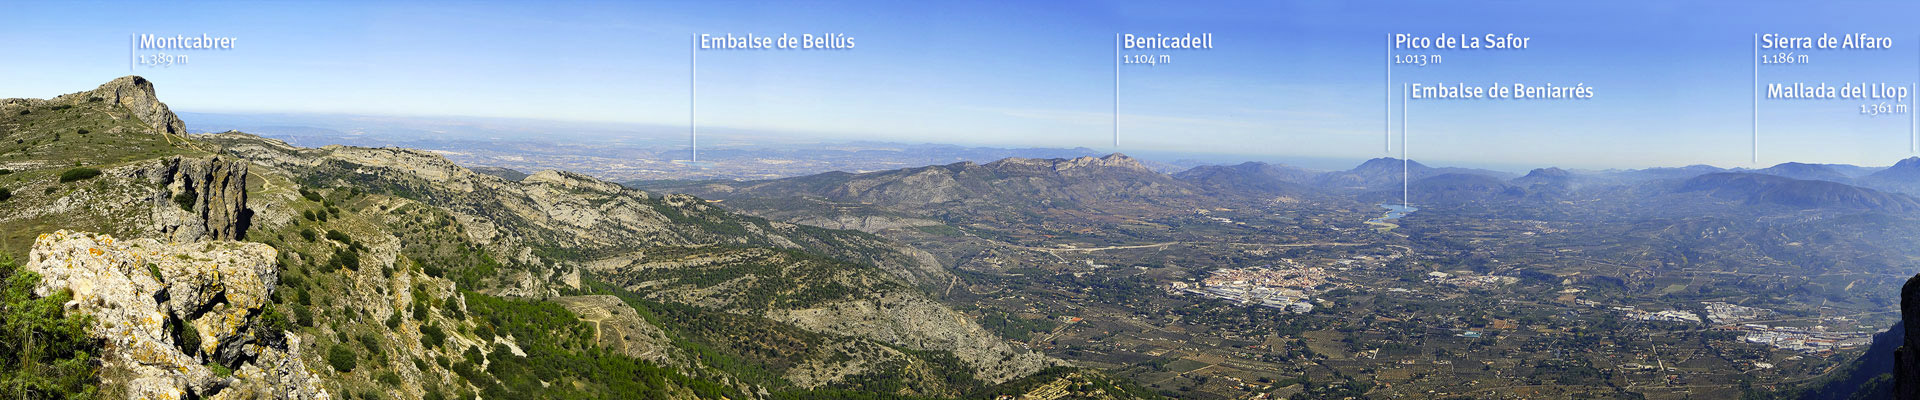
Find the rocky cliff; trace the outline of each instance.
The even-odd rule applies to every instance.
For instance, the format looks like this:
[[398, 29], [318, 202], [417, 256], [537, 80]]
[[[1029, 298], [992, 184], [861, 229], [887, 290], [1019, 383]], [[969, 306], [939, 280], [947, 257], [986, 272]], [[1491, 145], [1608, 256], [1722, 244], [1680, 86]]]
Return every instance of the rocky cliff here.
[[0, 100], [0, 105], [23, 107], [54, 106], [72, 106], [90, 103], [102, 103], [108, 106], [117, 106], [113, 118], [132, 118], [141, 121], [155, 133], [178, 135], [186, 134], [184, 123], [163, 103], [159, 101], [151, 82], [140, 76], [124, 76], [108, 82], [92, 90], [67, 94], [50, 99], [35, 99], [13, 98]]
[[151, 239], [119, 241], [110, 236], [61, 230], [37, 238], [27, 269], [44, 277], [35, 293], [44, 296], [63, 289], [73, 294], [67, 308], [93, 316], [95, 336], [105, 341], [101, 376], [108, 390], [123, 390], [128, 399], [232, 398], [323, 399], [330, 397], [296, 354], [301, 339], [269, 325], [264, 311], [278, 279], [277, 252], [267, 245], [225, 241], [167, 245]]
[[[200, 159], [174, 157], [163, 161], [156, 167], [145, 171], [149, 181], [165, 189], [154, 199], [158, 223], [156, 227], [160, 234], [175, 242], [190, 242], [204, 239], [225, 240], [237, 240], [245, 238], [245, 231], [249, 227], [252, 211], [247, 208], [247, 163], [219, 157]], [[168, 212], [177, 208], [181, 213]]]
[[[1900, 347], [1895, 350], [1895, 367], [1894, 372], [1896, 381], [1895, 392], [1895, 399], [1920, 399], [1920, 334], [1916, 334], [1916, 330], [1907, 329]], [[1903, 286], [1901, 294], [1902, 325], [1912, 327], [1920, 323], [1920, 275], [1916, 275]]]

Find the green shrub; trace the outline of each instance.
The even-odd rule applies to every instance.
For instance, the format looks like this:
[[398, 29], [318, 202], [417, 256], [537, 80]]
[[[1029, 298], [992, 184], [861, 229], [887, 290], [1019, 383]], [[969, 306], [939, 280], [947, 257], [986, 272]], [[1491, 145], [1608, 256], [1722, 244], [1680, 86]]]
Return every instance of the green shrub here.
[[35, 298], [33, 291], [41, 278], [35, 273], [16, 270], [12, 258], [0, 255], [0, 297], [0, 320], [5, 322], [7, 329], [0, 329], [0, 365], [5, 365], [0, 371], [0, 398], [87, 398], [97, 391], [98, 377], [96, 371], [98, 363], [90, 354], [98, 354], [100, 342], [89, 337], [88, 332], [93, 321], [82, 313], [66, 313], [63, 306], [71, 297], [70, 293], [61, 291], [46, 297]]
[[14, 173], [15, 171], [8, 169], [0, 168], [0, 175], [8, 175]]
[[62, 183], [72, 182], [89, 179], [99, 176], [102, 172], [97, 169], [82, 167], [65, 170], [61, 173], [58, 180]]
[[439, 326], [428, 324], [423, 324], [420, 329], [421, 333], [421, 344], [428, 349], [440, 347], [444, 343], [446, 336], [443, 330]]
[[183, 190], [182, 192], [172, 197], [173, 202], [175, 203], [183, 210], [191, 212], [198, 199], [190, 190]]
[[385, 321], [385, 325], [390, 329], [399, 327], [402, 321], [400, 313], [396, 312], [389, 315], [391, 316]]
[[378, 338], [371, 334], [363, 334], [358, 339], [362, 345], [370, 354], [377, 355], [381, 354], [383, 350]]
[[349, 348], [343, 344], [335, 344], [329, 350], [327, 357], [327, 361], [336, 371], [343, 372], [350, 372], [357, 367], [357, 359], [355, 353]]
[[196, 354], [201, 345], [201, 338], [197, 330], [185, 323], [177, 319], [171, 319], [169, 322], [172, 328], [172, 333], [175, 338], [178, 347], [186, 350], [187, 354], [191, 355]]
[[312, 327], [314, 322], [312, 313], [310, 309], [306, 307], [295, 307], [295, 315], [298, 320], [297, 322], [299, 326], [308, 327]]
[[299, 192], [302, 197], [310, 201], [317, 202], [322, 201], [322, 197], [316, 192], [310, 190], [306, 188], [300, 188]]
[[463, 310], [459, 309], [459, 305], [456, 301], [449, 300], [442, 305], [441, 311], [448, 319], [458, 320], [466, 319]]
[[12, 192], [8, 189], [4, 188], [0, 188], [0, 201], [6, 201], [12, 197]]
[[335, 253], [332, 259], [331, 263], [334, 269], [338, 269], [343, 268], [348, 270], [357, 271], [360, 266], [360, 261], [357, 252], [347, 249], [336, 249]]
[[89, 133], [91, 132], [87, 129], [83, 128], [76, 129], [76, 133], [79, 134], [84, 135]]
[[401, 379], [398, 375], [391, 371], [382, 371], [375, 380], [389, 387], [398, 387], [401, 383]]
[[233, 370], [216, 362], [208, 362], [206, 365], [215, 375], [222, 378], [231, 377], [233, 374]]
[[260, 321], [260, 325], [268, 330], [263, 334], [276, 336], [288, 331], [292, 331], [295, 328], [289, 318], [270, 302], [263, 309]]
[[304, 228], [298, 233], [302, 238], [308, 241], [313, 241], [317, 240], [317, 233], [310, 228]]

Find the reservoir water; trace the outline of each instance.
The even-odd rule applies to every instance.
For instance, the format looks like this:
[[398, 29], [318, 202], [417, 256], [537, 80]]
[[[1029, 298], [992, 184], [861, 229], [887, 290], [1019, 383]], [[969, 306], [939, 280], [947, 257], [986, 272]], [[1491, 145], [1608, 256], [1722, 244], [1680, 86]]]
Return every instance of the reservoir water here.
[[1409, 205], [1393, 204], [1383, 204], [1378, 205], [1389, 210], [1383, 215], [1366, 221], [1370, 224], [1387, 225], [1393, 225], [1390, 221], [1400, 218], [1414, 211], [1418, 211], [1418, 207], [1413, 207]]

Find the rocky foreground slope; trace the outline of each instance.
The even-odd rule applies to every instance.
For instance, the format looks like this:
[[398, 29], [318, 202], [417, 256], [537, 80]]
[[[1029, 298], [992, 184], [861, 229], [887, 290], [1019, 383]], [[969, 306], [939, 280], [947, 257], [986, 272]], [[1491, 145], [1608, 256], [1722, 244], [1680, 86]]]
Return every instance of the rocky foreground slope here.
[[302, 346], [301, 338], [272, 323], [267, 309], [278, 278], [277, 251], [262, 244], [225, 241], [167, 244], [150, 239], [120, 241], [110, 236], [61, 230], [38, 238], [25, 269], [43, 277], [35, 294], [45, 296], [61, 290], [73, 294], [66, 308], [93, 316], [94, 335], [104, 340], [101, 376], [109, 389], [124, 391], [127, 398], [152, 399], [325, 399], [330, 397], [297, 354]]
[[637, 395], [662, 398], [766, 398], [886, 395], [970, 397], [1091, 374], [1051, 369], [1061, 362], [1015, 346], [985, 330], [967, 315], [929, 298], [923, 288], [952, 279], [943, 266], [925, 253], [872, 235], [740, 216], [693, 196], [651, 194], [576, 174], [549, 170], [514, 180], [476, 173], [428, 152], [350, 147], [300, 148], [242, 133], [179, 135], [178, 123], [144, 79], [127, 76], [96, 89], [47, 100], [0, 100], [0, 196], [0, 251], [32, 257], [31, 271], [43, 274], [44, 293], [72, 291], [72, 311], [97, 316], [94, 339], [109, 342], [100, 381], [103, 392], [137, 398], [599, 398]]

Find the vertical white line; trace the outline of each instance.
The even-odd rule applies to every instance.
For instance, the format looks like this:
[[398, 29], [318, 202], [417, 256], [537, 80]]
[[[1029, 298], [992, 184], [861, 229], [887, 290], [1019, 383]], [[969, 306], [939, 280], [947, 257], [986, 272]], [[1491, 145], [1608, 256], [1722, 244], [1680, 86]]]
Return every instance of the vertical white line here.
[[698, 36], [694, 34], [691, 38], [690, 49], [689, 124], [690, 148], [690, 167], [697, 167], [697, 124], [695, 114], [697, 86], [697, 62]]
[[[1908, 111], [1910, 118], [1910, 153], [1920, 153], [1920, 127], [1920, 117], [1916, 117], [1916, 111], [1920, 111], [1913, 109], [1915, 104], [1914, 97], [1910, 96], [1908, 100], [1910, 107]], [[1920, 93], [1920, 84], [1910, 84], [1910, 93]]]
[[1117, 151], [1117, 132], [1118, 98], [1119, 68], [1121, 63], [1120, 54], [1121, 43], [1120, 42], [1121, 34], [1116, 33], [1114, 46], [1113, 95], [1112, 128], [1112, 145]]
[[1410, 88], [1403, 88], [1402, 125], [1401, 143], [1403, 170], [1403, 208], [1410, 208], [1410, 162], [1408, 158], [1408, 127], [1407, 116], [1410, 105]]
[[1383, 99], [1383, 138], [1384, 152], [1391, 154], [1392, 145], [1391, 136], [1391, 84], [1392, 52], [1393, 38], [1392, 34], [1387, 34], [1386, 38], [1385, 55], [1385, 79]]
[[131, 73], [135, 70], [136, 48], [137, 39], [136, 38], [136, 34], [130, 34], [129, 39], [129, 72]]
[[1751, 163], [1758, 165], [1758, 91], [1759, 87], [1758, 74], [1759, 61], [1758, 57], [1759, 43], [1759, 34], [1754, 34], [1753, 51], [1753, 58], [1750, 60], [1753, 64], [1753, 80], [1751, 90], [1752, 90], [1751, 131]]

